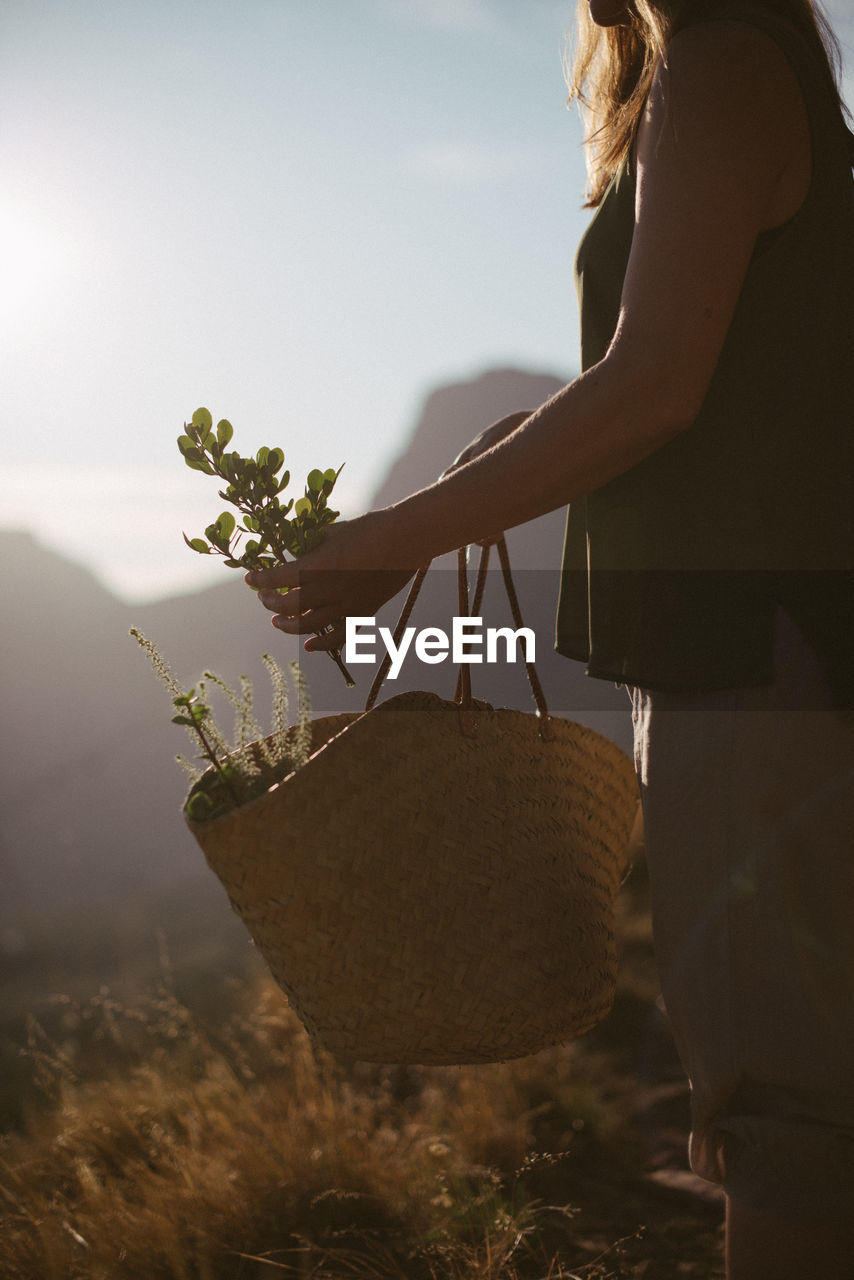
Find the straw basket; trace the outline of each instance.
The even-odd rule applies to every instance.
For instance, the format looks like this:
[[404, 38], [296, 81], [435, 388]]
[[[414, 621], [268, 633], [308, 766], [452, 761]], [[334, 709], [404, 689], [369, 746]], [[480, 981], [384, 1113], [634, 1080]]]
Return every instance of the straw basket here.
[[[488, 1062], [517, 1058], [579, 1035], [601, 1020], [612, 1005], [616, 972], [613, 902], [626, 869], [628, 838], [636, 812], [637, 790], [631, 762], [614, 744], [588, 728], [549, 715], [534, 671], [529, 669], [539, 713], [500, 709], [472, 699], [463, 666], [456, 702], [425, 692], [404, 693], [372, 706], [384, 673], [381, 669], [364, 712], [313, 721], [313, 754], [303, 767], [250, 804], [205, 823], [188, 823], [282, 989], [314, 1040], [339, 1057], [377, 1062], [439, 1064]], [[498, 544], [515, 615], [518, 610], [503, 544]], [[402, 632], [418, 587], [418, 579], [397, 628]], [[475, 604], [485, 578], [483, 557]]]

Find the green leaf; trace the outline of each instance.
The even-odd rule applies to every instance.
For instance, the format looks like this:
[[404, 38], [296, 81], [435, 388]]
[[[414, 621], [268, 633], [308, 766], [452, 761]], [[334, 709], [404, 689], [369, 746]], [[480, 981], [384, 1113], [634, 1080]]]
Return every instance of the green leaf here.
[[201, 538], [196, 538], [192, 539], [188, 538], [186, 534], [183, 535], [184, 540], [188, 547], [200, 554], [210, 554], [211, 549], [207, 542]]
[[259, 468], [263, 470], [267, 467], [270, 454], [269, 448], [265, 446], [259, 449], [256, 455], [256, 461]]
[[230, 554], [229, 538], [222, 533], [217, 522], [208, 526], [205, 530], [205, 535], [212, 545], [212, 546], [225, 555]]
[[193, 445], [184, 452], [185, 463], [192, 469], [197, 470], [209, 475], [216, 474], [200, 449]]
[[212, 416], [208, 408], [200, 407], [192, 414], [192, 425], [206, 434], [212, 427]]
[[230, 541], [236, 526], [236, 521], [234, 515], [230, 512], [226, 511], [221, 513], [216, 522], [216, 528], [221, 538], [226, 542]]
[[221, 450], [231, 441], [233, 434], [233, 428], [231, 424], [228, 420], [222, 419], [217, 424], [216, 431], [218, 444]]
[[191, 449], [195, 447], [192, 438], [184, 434], [178, 437], [177, 444], [182, 454], [186, 454]]
[[186, 716], [179, 715], [172, 718], [171, 723], [193, 728], [196, 727], [194, 720]]
[[320, 492], [323, 486], [324, 480], [324, 473], [317, 469], [313, 469], [309, 474], [307, 478], [307, 485], [308, 489], [314, 492]]
[[334, 484], [340, 472], [341, 468], [337, 470], [330, 468], [323, 473], [323, 479], [326, 484]]
[[200, 822], [205, 821], [210, 815], [214, 807], [214, 803], [210, 797], [203, 792], [198, 792], [191, 796], [188, 801], [186, 807], [187, 814], [193, 821]]
[[278, 448], [274, 448], [269, 451], [268, 465], [268, 469], [274, 474], [279, 471], [284, 462], [284, 453], [282, 449]]
[[300, 497], [294, 504], [294, 509], [295, 515], [299, 517], [310, 512], [312, 509], [312, 503], [307, 497]]
[[221, 469], [228, 480], [233, 482], [237, 481], [242, 477], [244, 469], [244, 461], [239, 453], [235, 452], [223, 455], [221, 462]]

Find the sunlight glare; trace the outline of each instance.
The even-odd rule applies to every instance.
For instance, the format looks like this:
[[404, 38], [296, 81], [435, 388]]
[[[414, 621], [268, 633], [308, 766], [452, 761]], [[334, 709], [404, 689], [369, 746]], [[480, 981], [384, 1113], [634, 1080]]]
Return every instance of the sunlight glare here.
[[47, 224], [29, 211], [5, 201], [0, 204], [0, 278], [3, 282], [0, 304], [0, 323], [5, 327], [14, 323], [30, 322], [53, 292], [69, 260], [69, 254], [56, 234]]

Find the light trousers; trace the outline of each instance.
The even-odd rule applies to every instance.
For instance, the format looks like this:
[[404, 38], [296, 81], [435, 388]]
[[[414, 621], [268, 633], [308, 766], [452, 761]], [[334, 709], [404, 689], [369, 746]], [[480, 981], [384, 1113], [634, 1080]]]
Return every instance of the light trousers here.
[[854, 723], [833, 708], [820, 665], [788, 616], [779, 610], [775, 631], [775, 680], [772, 686], [686, 694], [632, 689], [636, 765], [643, 804], [645, 840], [652, 893], [654, 938], [663, 997], [681, 1058], [691, 1083], [692, 1127], [689, 1156], [695, 1172], [724, 1186], [730, 1195], [769, 1212], [813, 1221], [854, 1217]]

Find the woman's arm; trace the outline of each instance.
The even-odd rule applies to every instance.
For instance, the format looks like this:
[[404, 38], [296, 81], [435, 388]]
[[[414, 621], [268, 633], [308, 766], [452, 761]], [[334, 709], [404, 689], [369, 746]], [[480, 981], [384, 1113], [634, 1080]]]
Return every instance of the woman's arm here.
[[[586, 494], [630, 468], [693, 423], [707, 391], [736, 306], [758, 232], [795, 209], [805, 193], [792, 178], [803, 171], [804, 108], [793, 73], [777, 44], [755, 29], [737, 22], [716, 22], [685, 30], [675, 38], [656, 77], [638, 137], [636, 226], [615, 337], [604, 359], [551, 398], [500, 442], [430, 486], [392, 506], [331, 528], [322, 546], [296, 563], [249, 576], [250, 583], [266, 588], [294, 587], [284, 599], [273, 591], [261, 597], [284, 631], [313, 632], [347, 614], [371, 614], [419, 567], [437, 555], [522, 523]], [[330, 647], [340, 634], [309, 642], [311, 648]]]
[[487, 427], [464, 448], [442, 474], [443, 477], [460, 466], [485, 452], [496, 444], [500, 443], [529, 417], [533, 411], [527, 410], [512, 413], [494, 422]]

